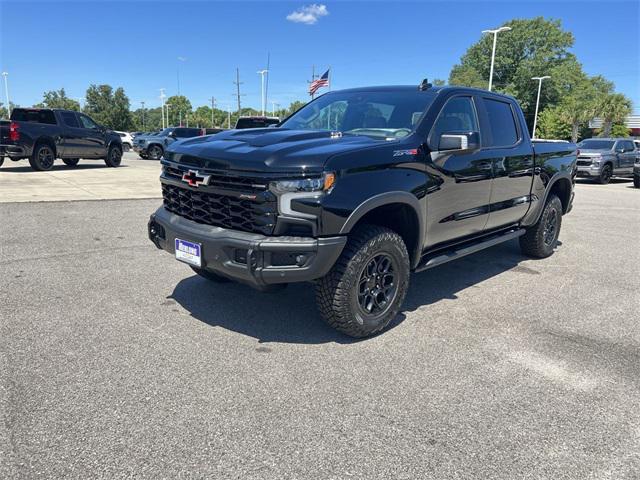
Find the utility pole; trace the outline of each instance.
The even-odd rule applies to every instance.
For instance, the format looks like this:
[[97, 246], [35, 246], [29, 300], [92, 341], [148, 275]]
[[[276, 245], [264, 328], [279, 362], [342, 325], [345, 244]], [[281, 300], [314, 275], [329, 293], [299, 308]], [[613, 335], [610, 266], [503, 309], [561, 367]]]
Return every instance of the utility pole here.
[[[164, 92], [165, 90], [166, 89], [163, 88], [159, 89], [161, 93], [160, 95], [161, 103], [162, 128], [164, 131], [165, 127], [165, 105], [164, 100], [166, 96]], [[167, 116], [167, 124], [168, 122], [168, 114]]]
[[231, 108], [232, 107], [228, 106], [228, 129], [230, 129], [231, 119]]
[[10, 118], [11, 114], [11, 105], [9, 95], [8, 86], [8, 82], [7, 78], [8, 76], [8, 72], [4, 71], [6, 72], [2, 72], [2, 76], [4, 77], [5, 93], [7, 105], [7, 110], [8, 114], [7, 118]]
[[142, 109], [142, 130], [144, 131], [146, 130], [145, 125], [145, 101], [141, 101]]
[[171, 106], [170, 104], [165, 104], [166, 116], [166, 126], [167, 128], [170, 126], [169, 117], [169, 110]]
[[492, 83], [494, 68], [495, 56], [497, 40], [497, 34], [504, 31], [509, 31], [512, 29], [509, 27], [500, 27], [499, 29], [489, 30], [483, 30], [482, 33], [490, 33], [494, 35], [493, 39], [493, 43], [491, 61], [490, 71], [489, 84], [488, 90], [491, 91], [492, 89]]
[[245, 82], [240, 82], [239, 72], [239, 68], [236, 68], [236, 80], [237, 81], [233, 82], [236, 86], [236, 92], [238, 113], [240, 116], [241, 112], [241, 96], [243, 96], [240, 92], [240, 85], [244, 83]]
[[537, 80], [539, 83], [538, 88], [536, 105], [535, 112], [533, 129], [532, 136], [531, 134], [532, 139], [536, 139], [536, 132], [538, 113], [539, 105], [540, 101], [541, 89], [542, 82], [543, 80], [551, 78], [550, 76], [544, 76], [540, 77], [532, 77], [532, 80]]
[[215, 101], [215, 97], [212, 96], [210, 100], [211, 100], [211, 128], [214, 128], [214, 117]]
[[265, 98], [265, 76], [268, 72], [268, 70], [264, 69], [257, 72], [257, 73], [261, 75], [261, 112], [262, 116], [265, 116], [266, 105]]

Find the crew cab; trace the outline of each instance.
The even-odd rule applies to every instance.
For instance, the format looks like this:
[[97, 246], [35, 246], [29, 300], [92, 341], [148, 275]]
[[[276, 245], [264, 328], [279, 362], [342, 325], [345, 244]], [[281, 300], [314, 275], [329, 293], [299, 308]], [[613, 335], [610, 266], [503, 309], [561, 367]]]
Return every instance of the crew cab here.
[[[372, 87], [329, 92], [317, 98], [283, 121], [278, 127], [227, 131], [213, 136], [187, 140], [169, 147], [162, 162], [161, 184], [164, 204], [149, 217], [148, 234], [151, 241], [209, 281], [240, 281], [262, 290], [272, 290], [292, 282], [313, 281], [320, 315], [335, 329], [353, 337], [365, 337], [384, 330], [399, 312], [408, 289], [410, 273], [428, 269], [509, 240], [518, 238], [523, 253], [538, 258], [550, 257], [556, 246], [563, 216], [571, 210], [574, 193], [576, 145], [566, 142], [532, 142], [520, 107], [513, 98], [482, 90], [458, 87], [434, 87], [424, 80], [419, 86]], [[529, 287], [523, 286], [523, 295], [530, 293]]]
[[199, 128], [179, 127], [169, 127], [155, 134], [137, 136], [134, 140], [133, 148], [139, 155], [142, 159], [148, 159], [159, 160], [163, 155], [166, 148], [171, 144], [177, 140], [199, 136], [203, 135], [203, 129]]
[[122, 142], [119, 135], [98, 124], [86, 114], [68, 110], [29, 108], [14, 108], [9, 121], [0, 121], [0, 166], [5, 156], [14, 161], [27, 158], [33, 170], [50, 170], [53, 166], [56, 158], [60, 158], [66, 165], [73, 166], [77, 165], [80, 159], [103, 159], [108, 167], [116, 167], [120, 165], [122, 156]]
[[608, 184], [613, 176], [629, 178], [633, 176], [633, 167], [640, 154], [632, 140], [627, 138], [590, 138], [578, 143], [579, 153], [577, 160], [577, 177], [594, 179], [601, 184]]

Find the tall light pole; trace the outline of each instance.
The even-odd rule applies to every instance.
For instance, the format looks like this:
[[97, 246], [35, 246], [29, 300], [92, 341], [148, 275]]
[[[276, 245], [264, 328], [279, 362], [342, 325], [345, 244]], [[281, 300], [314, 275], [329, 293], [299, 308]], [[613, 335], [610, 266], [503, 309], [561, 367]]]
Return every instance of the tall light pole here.
[[10, 118], [11, 114], [11, 107], [8, 88], [8, 82], [7, 78], [8, 76], [8, 72], [4, 71], [6, 72], [2, 72], [2, 76], [4, 77], [5, 93], [7, 105], [8, 118]]
[[542, 82], [543, 80], [551, 78], [550, 76], [544, 76], [540, 77], [532, 77], [532, 80], [537, 80], [539, 83], [538, 88], [536, 105], [535, 112], [533, 130], [532, 135], [532, 139], [535, 139], [536, 135], [537, 120], [541, 93], [541, 88]]
[[272, 116], [276, 117], [275, 116], [276, 107], [279, 107], [280, 105], [280, 104], [274, 101], [272, 101]]
[[490, 71], [489, 84], [488, 90], [491, 91], [492, 89], [492, 83], [494, 68], [495, 57], [497, 38], [498, 33], [506, 31], [510, 31], [512, 29], [509, 27], [499, 27], [501, 28], [490, 30], [483, 30], [482, 33], [490, 33], [494, 35], [493, 40], [493, 46], [492, 51]]
[[265, 102], [265, 76], [268, 72], [267, 68], [262, 70], [258, 71], [257, 73], [261, 75], [261, 106], [262, 116], [265, 116], [266, 105]]
[[[165, 90], [166, 89], [162, 88], [158, 90], [160, 90], [161, 108], [162, 123], [162, 127], [163, 131], [166, 127], [165, 126], [165, 104], [164, 100], [166, 96], [164, 92]], [[167, 117], [167, 123], [168, 121], [168, 115]]]
[[171, 106], [170, 104], [165, 103], [165, 107], [167, 119], [166, 123], [167, 129], [170, 125], [169, 118], [169, 110]]
[[228, 114], [228, 129], [230, 129], [231, 119], [231, 108], [229, 105], [227, 110]]
[[141, 101], [142, 111], [142, 130], [144, 131], [146, 130], [145, 125], [145, 101]]

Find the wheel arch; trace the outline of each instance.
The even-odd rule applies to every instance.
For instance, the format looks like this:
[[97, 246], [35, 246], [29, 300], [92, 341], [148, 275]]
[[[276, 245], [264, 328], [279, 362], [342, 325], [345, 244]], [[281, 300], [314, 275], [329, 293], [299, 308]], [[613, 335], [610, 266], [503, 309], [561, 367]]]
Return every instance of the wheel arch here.
[[46, 136], [42, 136], [44, 137], [39, 137], [34, 143], [32, 153], [36, 151], [36, 150], [40, 145], [45, 144], [52, 148], [54, 155], [55, 159], [56, 158], [58, 157], [58, 153], [57, 148], [55, 141], [52, 137]]
[[424, 219], [421, 213], [420, 202], [413, 194], [401, 192], [389, 192], [377, 195], [360, 204], [350, 215], [340, 230], [340, 234], [347, 234], [360, 224], [372, 224], [387, 227], [398, 233], [403, 239], [409, 252], [411, 268], [415, 268], [419, 261], [424, 238]]

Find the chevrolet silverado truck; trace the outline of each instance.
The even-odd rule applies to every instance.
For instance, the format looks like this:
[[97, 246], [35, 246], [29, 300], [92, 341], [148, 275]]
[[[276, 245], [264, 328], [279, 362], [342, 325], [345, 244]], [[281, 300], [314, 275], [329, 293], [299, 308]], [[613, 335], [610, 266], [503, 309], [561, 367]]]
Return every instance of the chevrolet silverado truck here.
[[640, 154], [632, 140], [625, 138], [592, 138], [584, 140], [578, 144], [579, 152], [577, 160], [577, 177], [591, 179], [601, 184], [608, 184], [613, 176], [629, 178], [633, 176], [633, 167]]
[[134, 141], [133, 148], [141, 158], [146, 159], [159, 160], [163, 155], [166, 148], [175, 141], [203, 135], [204, 131], [200, 128], [178, 127], [168, 127], [156, 134], [137, 136]]
[[555, 249], [564, 213], [571, 211], [574, 192], [576, 145], [566, 142], [531, 142], [521, 109], [513, 98], [486, 91], [459, 87], [434, 87], [425, 81], [418, 86], [370, 87], [325, 93], [286, 119], [278, 127], [227, 131], [213, 136], [187, 140], [169, 147], [162, 162], [161, 184], [164, 204], [152, 214], [148, 223], [148, 237], [159, 248], [188, 264], [198, 275], [215, 282], [238, 281], [266, 291], [293, 282], [313, 281], [319, 314], [335, 329], [354, 337], [365, 337], [381, 331], [398, 315], [409, 286], [410, 273], [429, 269], [517, 237], [523, 253], [538, 258], [549, 257]]
[[14, 161], [27, 158], [33, 170], [43, 171], [52, 169], [56, 158], [60, 158], [68, 166], [76, 166], [80, 159], [103, 159], [108, 167], [119, 167], [122, 156], [122, 142], [119, 135], [98, 124], [87, 115], [78, 112], [58, 109], [14, 108], [9, 121], [0, 121], [0, 166], [5, 156]]

